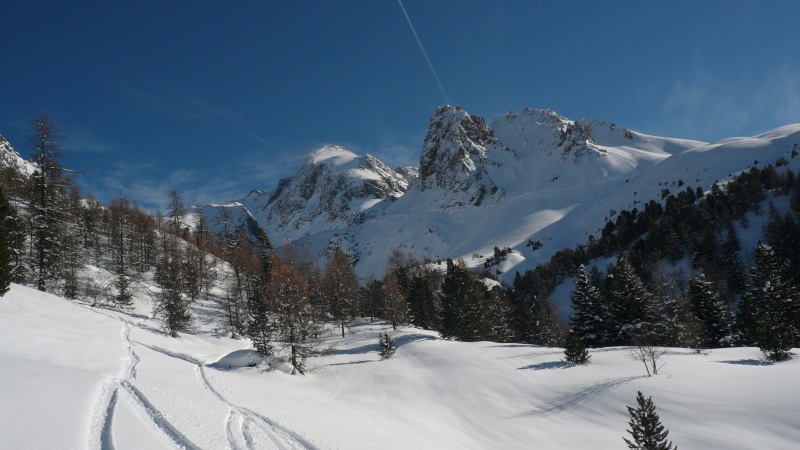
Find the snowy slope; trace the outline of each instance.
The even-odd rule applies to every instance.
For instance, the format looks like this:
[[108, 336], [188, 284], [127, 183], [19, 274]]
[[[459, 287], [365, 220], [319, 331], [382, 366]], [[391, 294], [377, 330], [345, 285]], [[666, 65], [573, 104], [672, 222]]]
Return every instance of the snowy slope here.
[[36, 169], [36, 165], [23, 159], [14, 149], [6, 139], [0, 134], [0, 168], [12, 167], [24, 174], [31, 175]]
[[[628, 417], [625, 405], [633, 405], [637, 389], [652, 397], [672, 440], [681, 448], [788, 449], [800, 445], [800, 387], [795, 381], [800, 374], [800, 357], [778, 364], [762, 363], [757, 348], [720, 349], [701, 356], [679, 348], [667, 354], [660, 375], [646, 378], [642, 365], [625, 357], [623, 348], [594, 350], [590, 366], [577, 367], [562, 363], [562, 350], [526, 345], [443, 341], [431, 332], [410, 328], [393, 331], [385, 325], [364, 323], [353, 327], [346, 338], [329, 338], [338, 348], [337, 354], [314, 362], [318, 369], [308, 376], [292, 376], [280, 370], [268, 370], [248, 351], [249, 343], [215, 333], [216, 321], [197, 320], [195, 332], [173, 340], [161, 332], [158, 320], [75, 303], [13, 284], [10, 292], [0, 300], [0, 391], [5, 407], [0, 410], [0, 448], [77, 448], [156, 449], [190, 448], [283, 449], [425, 449], [622, 448]], [[394, 359], [380, 362], [376, 353], [377, 334], [387, 330], [400, 346]]]

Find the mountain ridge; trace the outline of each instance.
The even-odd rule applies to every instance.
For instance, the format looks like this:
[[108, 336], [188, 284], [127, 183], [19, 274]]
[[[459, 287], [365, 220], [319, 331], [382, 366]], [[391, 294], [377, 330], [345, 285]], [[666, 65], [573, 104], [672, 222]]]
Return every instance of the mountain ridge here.
[[[380, 277], [391, 249], [417, 253], [434, 260], [463, 258], [469, 266], [480, 267], [493, 247], [510, 247], [516, 254], [496, 270], [501, 277], [531, 268], [563, 248], [585, 243], [589, 235], [598, 233], [610, 214], [653, 199], [661, 201], [663, 190], [689, 184], [706, 188], [754, 165], [773, 163], [782, 156], [788, 157], [792, 142], [800, 141], [800, 125], [790, 125], [751, 138], [737, 138], [713, 143], [653, 136], [603, 121], [585, 118], [574, 122], [550, 110], [527, 108], [518, 113], [511, 112], [488, 121], [461, 108], [446, 105], [436, 109], [421, 148], [419, 178], [407, 179], [407, 187], [400, 195], [375, 200], [378, 207], [358, 216], [353, 209], [341, 209], [333, 222], [318, 219], [326, 213], [317, 209], [317, 222], [306, 221], [301, 234], [285, 228], [290, 222], [281, 223], [268, 216], [273, 212], [253, 199], [251, 210], [262, 208], [257, 221], [273, 242], [291, 241], [302, 246], [308, 245], [323, 259], [335, 247], [341, 247], [357, 262], [358, 275]], [[317, 185], [299, 183], [297, 176], [291, 178], [294, 189], [307, 188]], [[527, 243], [539, 240], [544, 246], [534, 251]], [[282, 180], [275, 192], [289, 188], [289, 181]], [[342, 210], [358, 220], [343, 220]], [[348, 161], [354, 161], [358, 155], [348, 154]], [[307, 171], [308, 160], [298, 174]], [[295, 203], [301, 212], [306, 205]]]

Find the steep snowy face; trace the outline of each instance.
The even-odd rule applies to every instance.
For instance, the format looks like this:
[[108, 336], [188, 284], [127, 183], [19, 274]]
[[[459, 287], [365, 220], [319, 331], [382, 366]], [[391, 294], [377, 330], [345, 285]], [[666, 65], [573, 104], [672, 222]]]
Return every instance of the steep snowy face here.
[[641, 174], [643, 170], [673, 155], [704, 144], [699, 142], [648, 136], [606, 122], [591, 120], [572, 121], [551, 111], [527, 108], [519, 113], [509, 113], [494, 119], [491, 123], [495, 138], [518, 157], [514, 170], [499, 171], [489, 168], [493, 178], [506, 189], [508, 195], [518, 195], [563, 187], [567, 188], [614, 179], [631, 179]]
[[0, 134], [0, 169], [2, 168], [11, 167], [24, 174], [31, 175], [36, 169], [35, 165], [25, 160], [17, 153], [6, 139]]
[[576, 161], [588, 155], [597, 150], [590, 125], [569, 120], [557, 114], [551, 110], [542, 110], [527, 108], [520, 113], [510, 112], [493, 120], [491, 126], [495, 132], [495, 136], [505, 144], [518, 151], [545, 153], [549, 156], [554, 156], [563, 162]]
[[277, 188], [270, 196], [264, 209], [256, 213], [260, 219], [263, 214], [264, 222], [258, 222], [265, 226], [269, 236], [292, 240], [314, 233], [346, 227], [353, 224], [362, 223], [375, 215], [377, 211], [401, 196], [407, 189], [409, 181], [404, 175], [393, 170], [371, 155], [360, 156], [341, 146], [326, 145], [311, 154], [297, 174], [293, 177], [281, 180]]
[[458, 107], [442, 106], [437, 109], [431, 120], [428, 132], [424, 140], [419, 169], [420, 191], [444, 191], [441, 207], [474, 205], [478, 206], [487, 201], [495, 201], [503, 198], [503, 191], [487, 172], [487, 167], [500, 165], [491, 158], [490, 154], [508, 151], [493, 135], [492, 128], [488, 126], [482, 117], [470, 114]]

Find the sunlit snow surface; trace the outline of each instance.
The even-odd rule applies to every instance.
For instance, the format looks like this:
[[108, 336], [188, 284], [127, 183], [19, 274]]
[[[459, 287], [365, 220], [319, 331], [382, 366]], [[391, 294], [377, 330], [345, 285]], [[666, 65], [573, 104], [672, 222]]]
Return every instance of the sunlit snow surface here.
[[[354, 325], [345, 338], [329, 338], [339, 349], [336, 355], [314, 361], [317, 370], [307, 376], [291, 376], [284, 370], [271, 370], [248, 349], [250, 342], [213, 331], [220, 326], [212, 316], [196, 323], [194, 332], [174, 339], [162, 334], [159, 322], [144, 315], [129, 315], [66, 300], [13, 284], [10, 292], [0, 299], [0, 397], [0, 447], [19, 449], [113, 448], [118, 449], [198, 448], [331, 449], [528, 449], [622, 448], [628, 416], [625, 406], [634, 404], [637, 389], [652, 397], [672, 440], [682, 448], [787, 449], [800, 447], [800, 356], [779, 364], [765, 364], [756, 348], [717, 349], [702, 356], [679, 348], [666, 355], [659, 375], [647, 378], [640, 363], [627, 359], [620, 347], [592, 351], [591, 365], [578, 367], [565, 364], [560, 349], [515, 344], [463, 343], [440, 340], [435, 333], [406, 327], [396, 331], [377, 322]], [[399, 346], [395, 359], [380, 362], [376, 350], [378, 333], [388, 330]], [[211, 312], [213, 301], [202, 307]], [[146, 300], [138, 309], [147, 312]]]

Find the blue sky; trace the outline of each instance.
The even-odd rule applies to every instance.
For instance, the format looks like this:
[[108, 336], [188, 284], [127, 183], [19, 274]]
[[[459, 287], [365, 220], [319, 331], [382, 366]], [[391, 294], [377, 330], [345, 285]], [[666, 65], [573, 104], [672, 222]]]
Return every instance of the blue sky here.
[[[391, 165], [416, 164], [432, 111], [446, 102], [396, 0], [324, 1], [183, 1], [153, 2], [9, 0], [0, 5], [0, 132], [27, 158], [28, 120], [46, 109], [63, 135], [65, 165], [85, 172], [79, 183], [102, 201], [122, 194], [150, 210], [164, 208], [169, 190], [176, 189], [189, 204], [224, 201], [243, 197], [251, 188], [272, 189], [280, 177], [294, 174], [306, 155], [323, 143], [344, 144], [358, 153], [371, 153]], [[610, 2], [404, 0], [403, 4], [451, 103], [488, 119], [526, 107], [549, 108], [572, 119], [587, 117], [610, 121], [645, 133], [709, 141], [737, 135], [753, 135], [800, 119], [800, 1], [731, 1]]]

